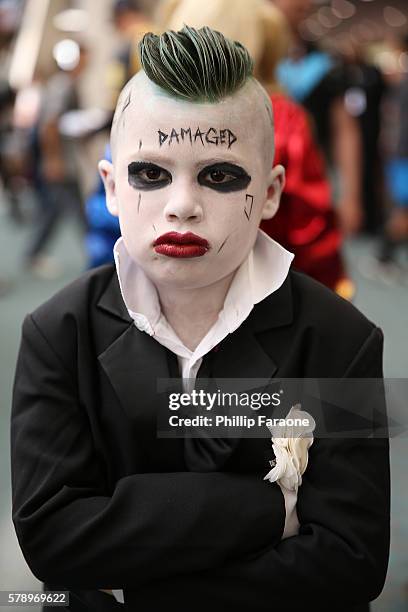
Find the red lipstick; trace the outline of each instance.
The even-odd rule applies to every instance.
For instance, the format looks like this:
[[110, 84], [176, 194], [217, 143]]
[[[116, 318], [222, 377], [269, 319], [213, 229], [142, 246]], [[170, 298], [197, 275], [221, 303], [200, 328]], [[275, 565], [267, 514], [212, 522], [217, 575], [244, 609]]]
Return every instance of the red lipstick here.
[[155, 240], [153, 244], [156, 252], [169, 257], [184, 258], [201, 257], [209, 250], [209, 244], [207, 240], [191, 232], [188, 232], [183, 234], [176, 232], [169, 232], [162, 235]]

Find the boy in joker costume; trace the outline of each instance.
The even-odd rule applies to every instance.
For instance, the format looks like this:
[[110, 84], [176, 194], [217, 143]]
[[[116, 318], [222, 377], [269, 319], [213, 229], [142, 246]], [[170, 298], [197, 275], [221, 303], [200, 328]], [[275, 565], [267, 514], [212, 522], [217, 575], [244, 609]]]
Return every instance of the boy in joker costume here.
[[202, 610], [267, 611], [275, 607], [363, 611], [382, 589], [387, 564], [389, 509], [387, 439], [315, 439], [297, 499], [297, 526], [294, 530], [283, 486], [263, 480], [273, 456], [269, 437], [226, 444], [157, 437], [157, 379], [175, 377], [192, 382], [199, 376], [222, 378], [382, 377], [382, 333], [352, 306], [316, 282], [289, 269], [292, 256], [258, 229], [259, 223], [275, 214], [284, 180], [284, 168], [273, 167], [273, 122], [269, 99], [252, 74], [252, 62], [244, 47], [209, 29], [184, 28], [180, 33], [147, 34], [141, 44], [142, 69], [125, 87], [118, 102], [111, 134], [112, 160], [99, 163], [110, 212], [119, 217], [122, 235], [115, 247], [115, 263], [87, 273], [26, 317], [16, 375], [12, 423], [13, 517], [21, 548], [34, 574], [50, 589], [70, 590], [72, 610], [158, 610], [165, 606], [179, 611]]

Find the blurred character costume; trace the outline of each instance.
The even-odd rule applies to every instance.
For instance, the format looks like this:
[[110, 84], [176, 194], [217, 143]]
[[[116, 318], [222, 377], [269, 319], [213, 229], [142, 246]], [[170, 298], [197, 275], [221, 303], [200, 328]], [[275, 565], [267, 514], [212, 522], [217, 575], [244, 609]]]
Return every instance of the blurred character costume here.
[[346, 278], [341, 252], [341, 237], [332, 203], [331, 188], [325, 172], [325, 164], [313, 138], [309, 119], [302, 108], [281, 93], [271, 94], [275, 125], [275, 164], [282, 164], [286, 170], [286, 182], [277, 214], [271, 220], [265, 220], [260, 224], [263, 230], [295, 254], [294, 267], [308, 274], [334, 290], [339, 289]]
[[[87, 199], [85, 207], [88, 225], [88, 229], [85, 242], [88, 264], [89, 269], [94, 267], [112, 262], [113, 256], [113, 248], [116, 241], [120, 236], [120, 228], [118, 219], [111, 214], [107, 208], [106, 203], [105, 189], [102, 180], [98, 174], [97, 188], [94, 191]], [[104, 158], [111, 160], [110, 148], [106, 146]]]

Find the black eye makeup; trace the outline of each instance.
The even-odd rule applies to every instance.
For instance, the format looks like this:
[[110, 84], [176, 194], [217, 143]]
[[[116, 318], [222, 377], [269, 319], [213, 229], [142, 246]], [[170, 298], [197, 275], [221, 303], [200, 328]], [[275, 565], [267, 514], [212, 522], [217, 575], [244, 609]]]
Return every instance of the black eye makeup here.
[[167, 170], [153, 163], [140, 161], [142, 162], [131, 162], [128, 166], [128, 181], [131, 186], [139, 190], [151, 190], [163, 188], [172, 182], [172, 176]]
[[207, 187], [220, 192], [231, 192], [244, 190], [248, 186], [251, 181], [251, 177], [241, 166], [226, 162], [222, 162], [213, 164], [202, 169], [199, 174], [197, 179], [200, 185]]

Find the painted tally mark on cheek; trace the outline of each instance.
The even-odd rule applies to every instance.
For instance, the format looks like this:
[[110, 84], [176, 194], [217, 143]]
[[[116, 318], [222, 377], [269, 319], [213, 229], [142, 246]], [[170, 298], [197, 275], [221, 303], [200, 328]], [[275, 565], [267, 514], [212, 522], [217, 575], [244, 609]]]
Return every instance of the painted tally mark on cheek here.
[[229, 234], [222, 243], [219, 248], [217, 252], [217, 254], [219, 254], [225, 245], [230, 236], [230, 234]]
[[222, 146], [226, 145], [229, 150], [237, 140], [236, 136], [230, 129], [218, 129], [211, 127], [205, 131], [202, 131], [199, 126], [195, 131], [190, 127], [185, 128], [180, 128], [178, 132], [176, 128], [172, 128], [170, 132], [164, 132], [158, 129], [159, 146], [162, 147], [166, 142], [168, 146], [175, 144], [181, 144], [188, 141], [190, 145], [195, 144], [198, 140], [204, 148], [207, 145]]
[[142, 147], [142, 142], [143, 141], [139, 140], [139, 145], [138, 150], [140, 151]]
[[139, 193], [138, 200], [138, 204], [137, 209], [138, 215], [140, 211], [141, 197], [141, 193]]
[[251, 216], [253, 205], [254, 198], [252, 195], [248, 194], [246, 194], [246, 205], [244, 208], [244, 212], [247, 219], [249, 221]]

